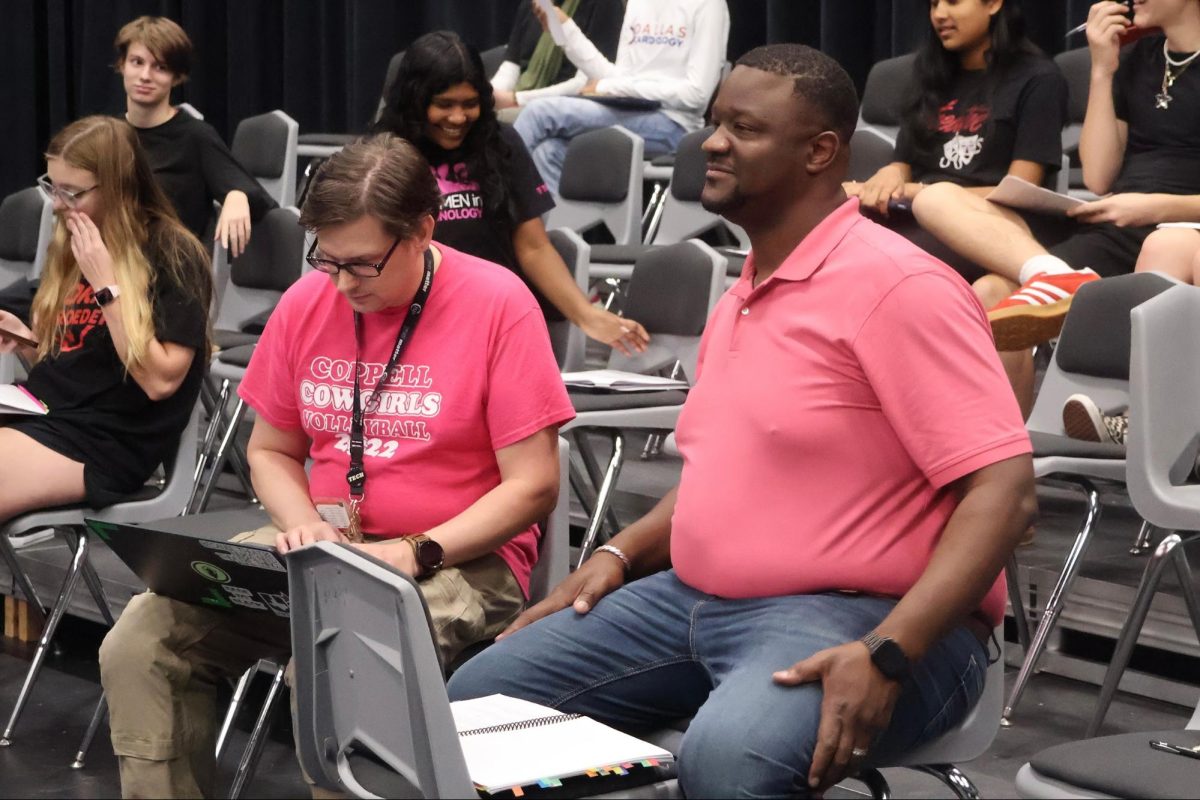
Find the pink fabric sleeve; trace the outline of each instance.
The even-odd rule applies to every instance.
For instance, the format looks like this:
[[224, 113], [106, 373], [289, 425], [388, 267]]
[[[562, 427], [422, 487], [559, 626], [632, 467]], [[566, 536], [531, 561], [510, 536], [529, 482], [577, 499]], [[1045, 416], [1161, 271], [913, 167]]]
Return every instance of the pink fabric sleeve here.
[[1014, 394], [999, 361], [984, 312], [967, 287], [951, 275], [920, 273], [903, 279], [881, 301], [865, 321], [854, 341], [854, 349], [884, 412], [909, 455], [933, 485], [939, 488], [987, 465], [1032, 451]]
[[499, 336], [489, 366], [486, 418], [493, 448], [497, 450], [522, 440], [542, 429], [568, 421], [575, 415], [552, 351], [546, 325], [539, 309], [535, 305]]
[[238, 395], [270, 424], [281, 430], [299, 430], [302, 425], [297, 399], [297, 388], [294, 357], [288, 344], [295, 341], [291, 329], [291, 317], [298, 306], [294, 298], [299, 292], [289, 290], [272, 313], [257, 344], [245, 374], [238, 388]]

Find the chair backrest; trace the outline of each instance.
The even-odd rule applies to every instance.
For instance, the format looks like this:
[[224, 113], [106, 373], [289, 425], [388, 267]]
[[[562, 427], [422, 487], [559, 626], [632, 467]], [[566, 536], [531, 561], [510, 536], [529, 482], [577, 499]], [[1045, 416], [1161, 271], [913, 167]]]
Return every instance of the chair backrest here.
[[[453, 720], [428, 613], [419, 589], [412, 579], [347, 546], [322, 542], [287, 553], [295, 676], [293, 691], [297, 703], [296, 736], [300, 763], [306, 774], [321, 788], [357, 796], [464, 797], [475, 796]], [[372, 785], [371, 776], [377, 771], [385, 772], [386, 787]]]
[[[567, 228], [559, 228], [548, 231], [550, 241], [566, 265], [576, 284], [585, 295], [590, 291], [588, 284], [591, 247], [574, 231]], [[567, 372], [584, 369], [586, 345], [586, 336], [579, 327], [566, 320], [555, 320], [547, 323], [556, 360], [561, 370]]]
[[204, 120], [204, 115], [195, 107], [192, 104], [185, 102], [176, 105], [177, 110], [182, 111], [194, 118], [200, 120]]
[[0, 289], [22, 278], [32, 280], [41, 274], [49, 243], [53, 234], [54, 218], [51, 202], [37, 186], [20, 190], [5, 197], [0, 204]]
[[1127, 487], [1135, 509], [1148, 522], [1165, 530], [1200, 531], [1200, 485], [1193, 476], [1200, 450], [1200, 287], [1177, 285], [1134, 308], [1131, 313], [1132, 340], [1130, 390], [1130, 422], [1127, 443]]
[[724, 290], [726, 258], [698, 239], [648, 250], [637, 258], [628, 287], [624, 308], [625, 315], [643, 324], [652, 337], [645, 352], [626, 356], [613, 349], [607, 365], [613, 369], [649, 373], [668, 367], [678, 361], [688, 381], [695, 380], [700, 338], [711, 311]]
[[869, 179], [881, 168], [892, 162], [894, 158], [895, 141], [872, 127], [859, 127], [853, 134], [850, 144], [850, 158], [847, 175], [848, 179], [861, 182]]
[[241, 256], [232, 260], [219, 293], [220, 301], [214, 326], [224, 330], [241, 330], [243, 323], [260, 314], [273, 308], [284, 291], [300, 277], [303, 262], [305, 233], [299, 224], [299, 211], [294, 207], [272, 209], [255, 225], [251, 239]]
[[295, 204], [298, 123], [281, 110], [273, 111], [244, 119], [238, 124], [232, 140], [231, 151], [235, 159], [252, 174], [281, 207]]
[[529, 599], [530, 605], [545, 599], [551, 590], [568, 577], [570, 569], [570, 544], [569, 521], [570, 490], [569, 477], [570, 445], [564, 437], [558, 437], [559, 469], [559, 484], [558, 501], [543, 525], [538, 550], [538, 559], [531, 573]]
[[483, 51], [480, 54], [483, 65], [483, 74], [486, 76], [493, 76], [503, 62], [507, 47], [502, 44]]
[[587, 132], [572, 139], [565, 156], [556, 207], [549, 214], [547, 227], [567, 227], [582, 233], [603, 224], [618, 244], [634, 244], [640, 241], [641, 224], [644, 141], [639, 137], [618, 125]]
[[1079, 189], [1084, 187], [1081, 168], [1078, 157], [1078, 147], [1089, 94], [1091, 61], [1089, 48], [1085, 47], [1059, 53], [1053, 60], [1067, 81], [1068, 92], [1068, 107], [1067, 124], [1062, 131], [1062, 144], [1064, 153], [1068, 158], [1068, 171], [1066, 179], [1069, 188]]
[[373, 123], [378, 121], [382, 114], [386, 105], [388, 96], [399, 72], [400, 64], [406, 51], [402, 50], [393, 55], [389, 61], [386, 71], [379, 102], [376, 112], [372, 120]]
[[673, 244], [699, 237], [712, 230], [724, 227], [743, 246], [749, 247], [748, 238], [742, 228], [703, 208], [701, 200], [707, 166], [707, 156], [701, 146], [712, 134], [713, 128], [707, 127], [685, 135], [676, 148], [668, 191], [664, 200], [661, 217], [653, 235], [652, 245]]
[[1155, 273], [1138, 273], [1093, 282], [1083, 286], [1075, 296], [1051, 363], [1047, 370], [1027, 424], [1029, 430], [1065, 436], [1062, 418], [1063, 406], [1069, 396], [1076, 393], [1086, 394], [1102, 409], [1116, 409], [1128, 405], [1130, 336], [1129, 315], [1132, 308], [1176, 284], [1171, 278]]
[[913, 53], [877, 62], [871, 69], [862, 94], [860, 112], [861, 121], [894, 141], [902, 120], [903, 106], [909, 95], [915, 57]]

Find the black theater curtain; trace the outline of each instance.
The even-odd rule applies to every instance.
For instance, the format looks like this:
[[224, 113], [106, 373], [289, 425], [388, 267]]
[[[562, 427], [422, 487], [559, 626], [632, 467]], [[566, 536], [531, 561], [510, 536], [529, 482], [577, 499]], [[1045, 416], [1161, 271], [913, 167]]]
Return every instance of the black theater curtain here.
[[[29, 185], [44, 170], [40, 154], [53, 133], [72, 120], [91, 113], [118, 113], [124, 108], [120, 79], [110, 70], [113, 36], [123, 23], [141, 14], [166, 15], [181, 23], [196, 45], [197, 57], [191, 80], [175, 96], [197, 107], [227, 140], [239, 119], [279, 107], [298, 120], [302, 131], [360, 131], [376, 106], [386, 65], [391, 55], [425, 31], [448, 27], [482, 49], [504, 42], [519, 0], [4, 0], [0, 5], [0, 51], [5, 54], [0, 78], [0, 196]], [[815, 46], [841, 61], [861, 88], [872, 62], [910, 50], [927, 26], [927, 0], [729, 0], [732, 24], [729, 51], [731, 60], [763, 42], [795, 41]], [[1007, 0], [1022, 4], [1036, 42], [1052, 54], [1064, 49], [1063, 33], [1085, 18], [1089, 0]], [[1083, 46], [1079, 37], [1065, 46]]]

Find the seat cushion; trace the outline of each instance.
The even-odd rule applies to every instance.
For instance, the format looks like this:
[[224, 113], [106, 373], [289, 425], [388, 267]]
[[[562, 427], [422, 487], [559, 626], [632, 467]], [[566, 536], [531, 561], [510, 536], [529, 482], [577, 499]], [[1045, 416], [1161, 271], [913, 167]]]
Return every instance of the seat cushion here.
[[239, 331], [224, 329], [218, 329], [214, 331], [214, 342], [217, 348], [222, 351], [249, 344], [253, 344], [258, 341], [259, 336], [255, 334], [246, 333]]
[[308, 133], [299, 135], [297, 140], [299, 145], [340, 146], [345, 146], [356, 141], [359, 137], [353, 134], [325, 133]]
[[627, 245], [605, 244], [591, 245], [590, 264], [613, 264], [630, 265], [634, 264], [640, 255], [653, 247], [652, 245], [638, 244]]
[[572, 403], [577, 413], [601, 411], [683, 405], [687, 395], [685, 391], [678, 390], [639, 392], [591, 392], [570, 387], [568, 391]]
[[248, 366], [256, 346], [256, 344], [252, 343], [223, 350], [217, 355], [217, 360], [224, 364], [244, 369]]
[[1189, 747], [1200, 745], [1200, 731], [1173, 730], [1118, 735], [1067, 743], [1044, 750], [1031, 760], [1031, 766], [1045, 777], [1085, 789], [1118, 797], [1177, 798], [1195, 797], [1200, 786], [1200, 760], [1154, 750], [1147, 745], [1150, 740], [1162, 740], [1174, 744]]
[[1125, 447], [1121, 445], [1090, 442], [1042, 432], [1030, 431], [1030, 437], [1033, 448], [1033, 457], [1038, 458], [1054, 456], [1061, 457], [1123, 460], [1127, 457]]

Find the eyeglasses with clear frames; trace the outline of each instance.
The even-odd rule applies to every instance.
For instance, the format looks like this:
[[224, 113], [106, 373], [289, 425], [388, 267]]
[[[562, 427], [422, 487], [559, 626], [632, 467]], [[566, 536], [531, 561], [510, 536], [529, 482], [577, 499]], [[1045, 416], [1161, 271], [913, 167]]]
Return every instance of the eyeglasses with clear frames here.
[[37, 179], [37, 184], [41, 191], [52, 201], [56, 199], [60, 200], [69, 208], [75, 208], [83, 195], [99, 187], [99, 184], [80, 190], [72, 191], [56, 186], [51, 180], [47, 172]]
[[370, 278], [379, 276], [401, 240], [398, 236], [386, 253], [379, 262], [373, 264], [362, 262], [340, 262], [317, 256], [316, 252], [319, 240], [315, 237], [305, 257], [306, 261], [315, 269], [326, 274], [334, 275], [344, 270], [356, 277]]

